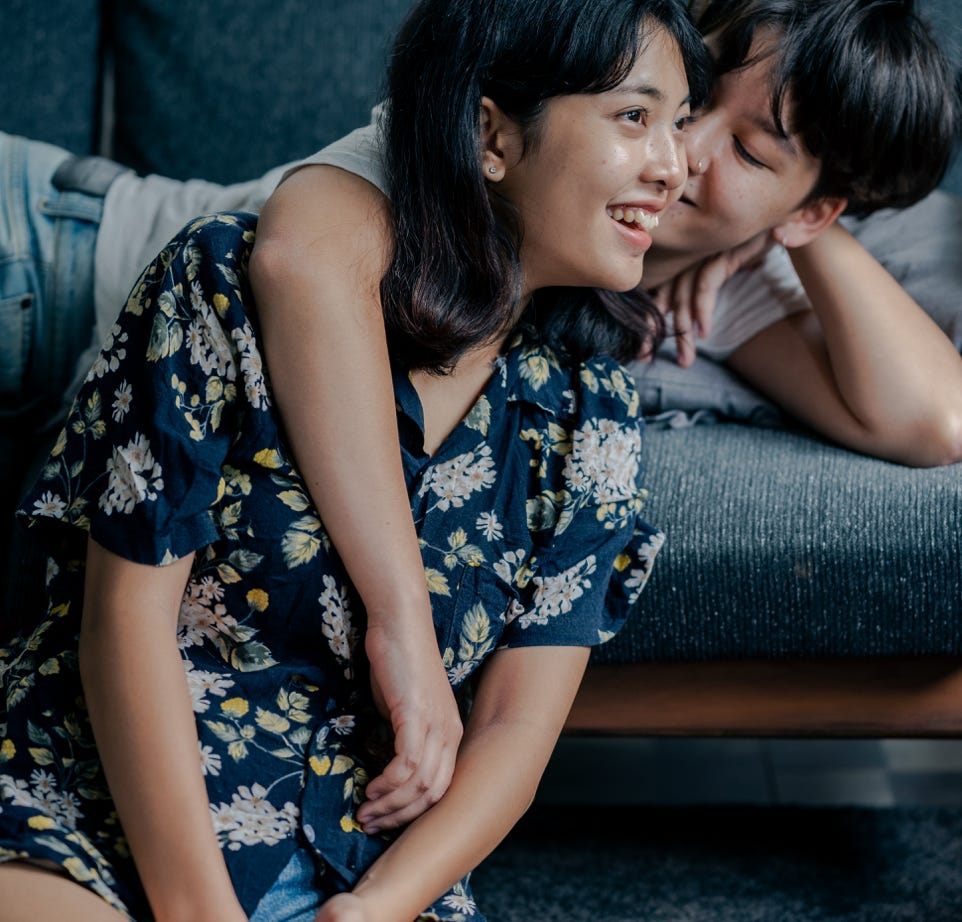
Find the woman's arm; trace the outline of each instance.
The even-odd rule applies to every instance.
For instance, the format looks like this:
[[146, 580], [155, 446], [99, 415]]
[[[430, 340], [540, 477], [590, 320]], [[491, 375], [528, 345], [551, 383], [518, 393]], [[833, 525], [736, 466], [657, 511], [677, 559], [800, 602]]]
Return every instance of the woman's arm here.
[[334, 898], [321, 909], [316, 922], [410, 922], [430, 903], [483, 860], [505, 836], [529, 806], [577, 691], [588, 659], [589, 648], [536, 646], [499, 651], [485, 664], [450, 788], [437, 805], [409, 826], [385, 854], [366, 873], [350, 895]]
[[819, 432], [855, 450], [912, 466], [937, 466], [962, 460], [962, 357], [938, 327], [887, 272], [845, 229], [836, 224], [828, 228], [808, 244], [788, 251], [815, 310], [783, 319], [755, 336], [729, 356], [728, 364], [764, 393]]
[[180, 922], [247, 919], [237, 901], [210, 818], [209, 803], [200, 765], [197, 733], [183, 665], [176, 643], [177, 618], [193, 555], [159, 568], [129, 562], [89, 540], [84, 603], [79, 649], [82, 683], [94, 733], [108, 784], [155, 918]]
[[326, 528], [364, 602], [368, 617], [366, 650], [371, 663], [376, 695], [394, 728], [396, 757], [368, 787], [369, 799], [392, 794], [392, 806], [424, 810], [439, 798], [449, 782], [461, 735], [460, 717], [437, 650], [424, 571], [401, 465], [392, 384], [378, 287], [390, 254], [391, 225], [387, 200], [366, 181], [331, 166], [308, 166], [293, 174], [276, 190], [261, 214], [250, 269], [273, 390], [298, 464]]

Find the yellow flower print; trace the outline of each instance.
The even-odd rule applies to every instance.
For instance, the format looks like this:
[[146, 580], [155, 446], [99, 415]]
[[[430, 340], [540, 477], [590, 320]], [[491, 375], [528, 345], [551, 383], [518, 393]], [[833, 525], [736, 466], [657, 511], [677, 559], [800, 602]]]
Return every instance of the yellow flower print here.
[[279, 452], [275, 449], [263, 449], [255, 454], [253, 461], [260, 466], [269, 469], [275, 470], [283, 467], [283, 461]]
[[66, 869], [73, 879], [81, 882], [95, 880], [95, 875], [78, 857], [71, 857], [63, 860], [63, 867]]
[[249, 703], [243, 698], [236, 697], [223, 701], [220, 706], [222, 711], [232, 716], [239, 718], [245, 716], [249, 710]]
[[263, 612], [268, 608], [269, 602], [269, 594], [264, 590], [256, 588], [248, 591], [246, 595], [246, 599], [249, 605], [255, 610], [259, 612]]
[[16, 748], [13, 740], [7, 738], [0, 745], [0, 761], [7, 761], [13, 758], [16, 753]]
[[50, 817], [42, 815], [38, 815], [29, 818], [27, 822], [29, 827], [36, 830], [48, 830], [56, 826], [56, 822]]

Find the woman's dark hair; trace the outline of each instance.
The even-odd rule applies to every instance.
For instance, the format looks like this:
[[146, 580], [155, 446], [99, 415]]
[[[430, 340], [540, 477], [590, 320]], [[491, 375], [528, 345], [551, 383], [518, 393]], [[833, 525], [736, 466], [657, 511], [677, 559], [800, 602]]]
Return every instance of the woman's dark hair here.
[[[384, 146], [394, 218], [395, 252], [380, 287], [393, 358], [403, 366], [444, 372], [469, 348], [494, 340], [517, 324], [522, 279], [518, 256], [523, 227], [482, 177], [480, 123], [482, 95], [490, 98], [531, 137], [548, 100], [561, 95], [605, 92], [625, 78], [656, 28], [664, 29], [677, 42], [686, 70], [694, 106], [704, 99], [708, 86], [709, 63], [700, 37], [677, 0], [421, 0], [399, 32], [388, 74], [388, 101]], [[592, 289], [547, 289], [537, 293], [529, 311], [546, 342], [561, 353], [576, 358], [602, 351], [626, 359], [662, 336], [661, 317], [643, 291], [619, 294]]]
[[849, 213], [864, 215], [883, 207], [904, 207], [922, 198], [940, 184], [959, 141], [962, 105], [950, 64], [925, 23], [918, 17], [913, 0], [711, 0], [697, 24], [705, 36], [711, 36], [716, 52], [716, 74], [723, 74], [752, 64], [752, 42], [760, 28], [773, 30], [764, 53], [773, 59], [772, 113], [777, 127], [800, 137], [807, 150], [821, 161], [820, 175], [809, 199], [830, 195], [849, 199]]

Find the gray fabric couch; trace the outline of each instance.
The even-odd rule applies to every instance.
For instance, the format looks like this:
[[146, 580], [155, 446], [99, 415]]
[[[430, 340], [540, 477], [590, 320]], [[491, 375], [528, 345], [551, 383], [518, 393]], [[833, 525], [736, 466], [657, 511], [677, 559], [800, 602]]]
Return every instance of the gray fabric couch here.
[[[697, 426], [651, 426], [645, 448], [652, 490], [647, 516], [670, 536], [630, 627], [595, 653], [589, 677], [618, 675], [607, 694], [622, 698], [649, 693], [631, 682], [645, 664], [833, 661], [842, 664], [880, 664], [907, 657], [944, 666], [962, 655], [962, 469], [913, 470], [853, 454], [789, 426], [761, 403], [757, 417], [735, 420], [716, 410]], [[182, 0], [6, 0], [0, 14], [0, 127], [60, 144], [78, 152], [106, 152], [144, 172], [227, 181], [246, 179], [280, 162], [304, 156], [363, 122], [378, 92], [389, 37], [410, 0], [263, 0], [186, 2]], [[7, 531], [15, 494], [42, 446], [29, 432], [0, 423], [0, 497]], [[925, 0], [921, 7], [935, 18], [957, 65], [962, 45], [962, 10], [954, 0]], [[644, 716], [616, 726], [583, 715], [579, 729], [646, 730]], [[717, 365], [703, 372], [742, 397], [745, 386]], [[657, 378], [640, 382], [654, 411], [666, 398]], [[945, 188], [962, 193], [962, 164], [956, 164]], [[8, 580], [9, 617], [16, 619], [17, 592]]]

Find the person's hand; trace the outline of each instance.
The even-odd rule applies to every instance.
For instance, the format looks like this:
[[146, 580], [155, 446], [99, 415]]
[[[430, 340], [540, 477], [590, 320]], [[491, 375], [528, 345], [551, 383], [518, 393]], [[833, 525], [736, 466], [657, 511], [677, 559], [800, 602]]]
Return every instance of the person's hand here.
[[380, 775], [370, 781], [366, 789], [366, 800], [358, 810], [357, 819], [368, 833], [401, 826], [414, 820], [441, 798], [450, 783], [463, 729], [456, 702], [441, 661], [430, 617], [422, 618], [376, 617], [369, 620], [365, 644], [371, 667], [372, 692], [379, 710], [390, 722], [394, 735], [394, 756]]
[[757, 265], [774, 242], [770, 232], [765, 232], [734, 248], [708, 257], [651, 292], [656, 304], [664, 315], [672, 313], [678, 365], [689, 367], [696, 357], [695, 338], [706, 338], [710, 333], [718, 293], [724, 283], [739, 270]]

